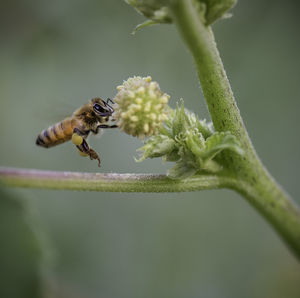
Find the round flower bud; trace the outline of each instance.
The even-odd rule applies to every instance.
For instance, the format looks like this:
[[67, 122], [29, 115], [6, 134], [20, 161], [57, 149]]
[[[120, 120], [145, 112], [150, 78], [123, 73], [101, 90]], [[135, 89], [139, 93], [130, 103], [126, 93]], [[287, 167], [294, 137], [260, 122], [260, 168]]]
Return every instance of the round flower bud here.
[[170, 97], [168, 94], [162, 92], [157, 82], [153, 82], [150, 76], [142, 78], [141, 76], [130, 78], [121, 85], [117, 87], [118, 92], [114, 100], [116, 102], [114, 116], [120, 129], [130, 135], [138, 137], [142, 139], [145, 137], [157, 134], [164, 121], [168, 119], [167, 104]]

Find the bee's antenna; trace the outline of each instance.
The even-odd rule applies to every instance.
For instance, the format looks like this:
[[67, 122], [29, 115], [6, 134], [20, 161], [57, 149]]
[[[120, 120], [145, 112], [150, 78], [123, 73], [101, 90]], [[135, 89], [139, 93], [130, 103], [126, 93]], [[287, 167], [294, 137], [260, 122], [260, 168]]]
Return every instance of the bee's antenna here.
[[109, 98], [107, 98], [107, 100], [105, 104], [110, 108], [112, 113], [114, 112], [114, 108], [108, 103], [111, 102], [113, 104], [115, 104], [115, 102]]
[[110, 101], [112, 104], [115, 104], [115, 102], [109, 98], [107, 98], [107, 103], [106, 101], [107, 105]]

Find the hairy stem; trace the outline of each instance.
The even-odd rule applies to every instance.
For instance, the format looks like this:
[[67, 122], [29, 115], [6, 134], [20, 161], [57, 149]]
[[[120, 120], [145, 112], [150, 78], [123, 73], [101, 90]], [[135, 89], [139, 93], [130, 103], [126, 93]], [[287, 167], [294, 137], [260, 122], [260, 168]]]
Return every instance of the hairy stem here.
[[198, 175], [186, 180], [174, 180], [169, 178], [165, 175], [153, 174], [131, 174], [101, 173], [62, 172], [27, 169], [10, 168], [0, 167], [0, 183], [7, 186], [33, 188], [75, 190], [94, 191], [117, 192], [181, 192], [221, 188], [229, 187], [236, 183], [235, 179], [229, 177], [218, 175]]
[[229, 131], [235, 135], [240, 141], [245, 152], [245, 155], [241, 157], [234, 153], [228, 151], [222, 154], [222, 158], [230, 172], [241, 182], [232, 187], [243, 195], [273, 226], [295, 253], [300, 257], [300, 214], [297, 208], [287, 195], [274, 180], [263, 166], [256, 153], [249, 138], [238, 109], [217, 48], [211, 28], [204, 25], [199, 16], [194, 0], [179, 0], [173, 2], [171, 9], [176, 26], [192, 54], [194, 58], [198, 73], [199, 78], [212, 120], [217, 131]]

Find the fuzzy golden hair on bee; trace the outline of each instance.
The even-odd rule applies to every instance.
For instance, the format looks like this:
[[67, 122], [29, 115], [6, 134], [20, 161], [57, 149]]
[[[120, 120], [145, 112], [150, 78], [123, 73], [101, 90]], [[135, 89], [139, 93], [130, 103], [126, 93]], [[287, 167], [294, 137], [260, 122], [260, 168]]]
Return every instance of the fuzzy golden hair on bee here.
[[72, 140], [81, 154], [97, 160], [100, 167], [100, 159], [97, 153], [92, 149], [89, 146], [85, 140], [90, 133], [98, 134], [102, 128], [114, 128], [118, 126], [106, 124], [109, 120], [114, 121], [112, 117], [114, 110], [111, 105], [113, 101], [109, 99], [105, 101], [98, 97], [94, 98], [88, 103], [77, 109], [72, 115], [42, 131], [38, 136], [36, 140], [36, 145], [46, 148], [52, 147], [58, 145], [67, 141]]

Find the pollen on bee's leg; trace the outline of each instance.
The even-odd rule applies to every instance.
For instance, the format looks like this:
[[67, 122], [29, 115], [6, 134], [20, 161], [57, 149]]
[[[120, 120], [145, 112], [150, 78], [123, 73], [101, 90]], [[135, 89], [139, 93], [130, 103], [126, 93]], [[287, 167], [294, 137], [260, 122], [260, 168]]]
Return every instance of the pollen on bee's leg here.
[[90, 156], [88, 154], [79, 150], [78, 151], [79, 155], [85, 157]]
[[74, 144], [77, 146], [82, 144], [83, 142], [83, 137], [76, 133], [73, 133], [72, 138], [73, 145]]

